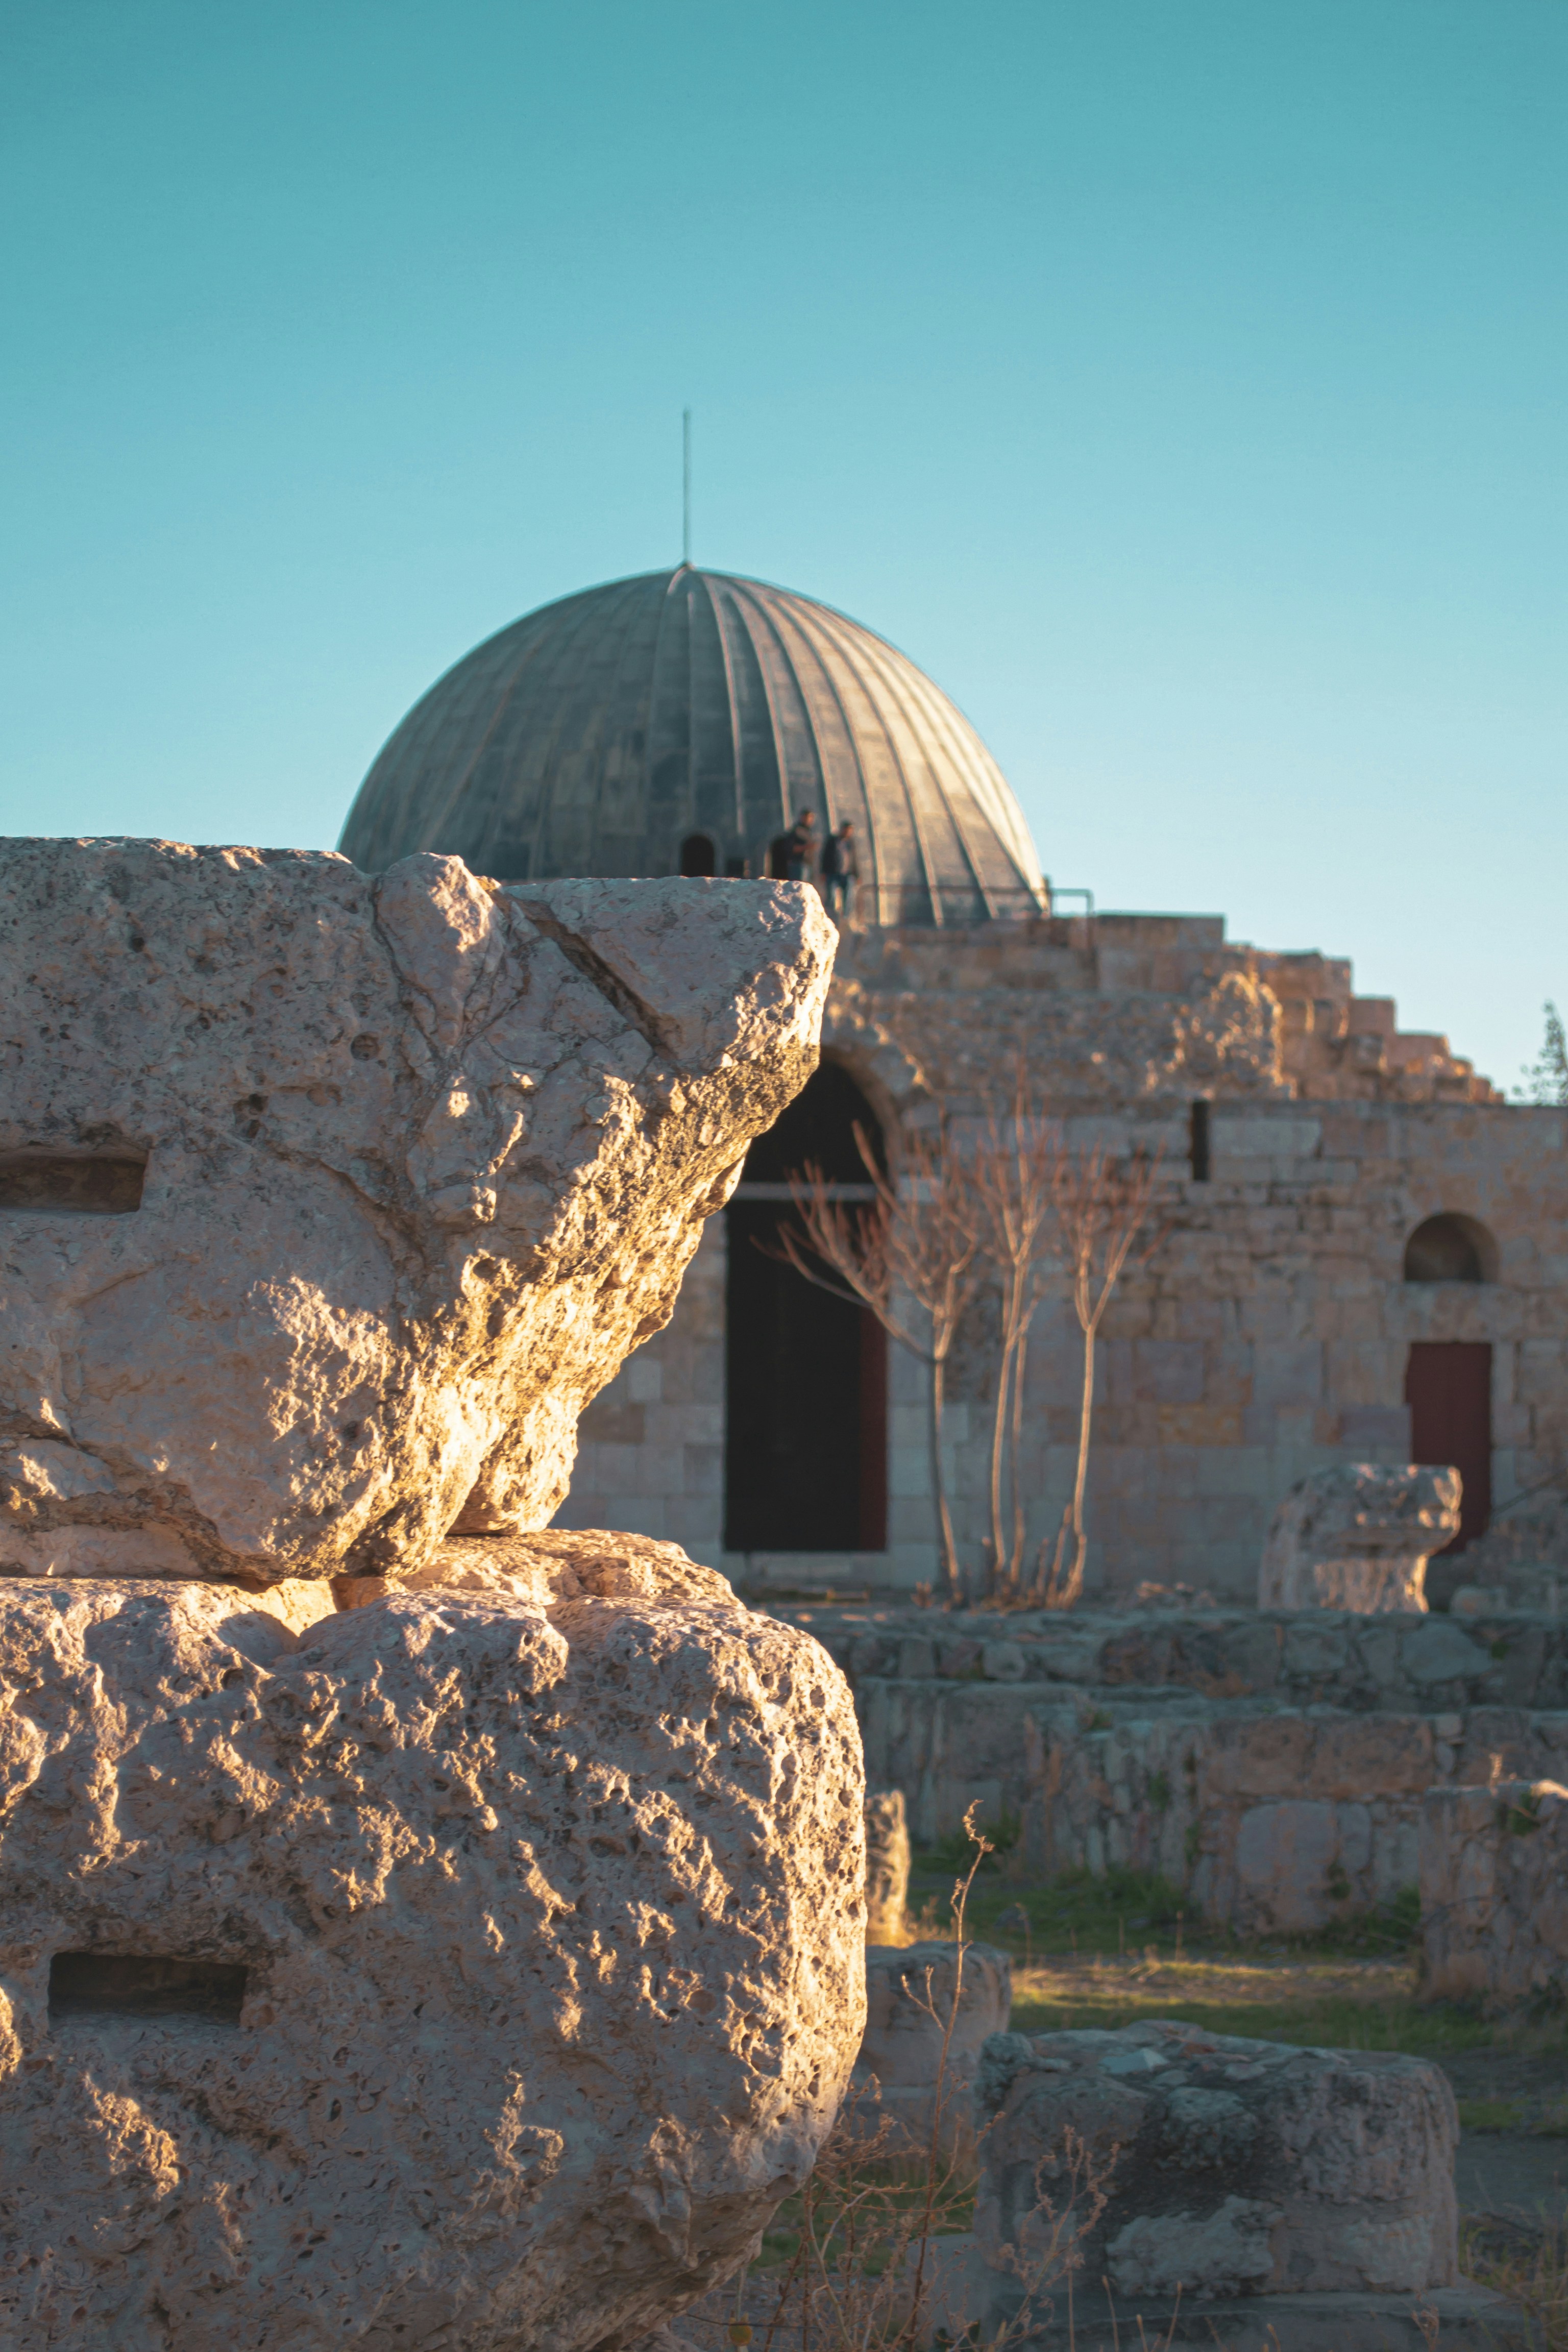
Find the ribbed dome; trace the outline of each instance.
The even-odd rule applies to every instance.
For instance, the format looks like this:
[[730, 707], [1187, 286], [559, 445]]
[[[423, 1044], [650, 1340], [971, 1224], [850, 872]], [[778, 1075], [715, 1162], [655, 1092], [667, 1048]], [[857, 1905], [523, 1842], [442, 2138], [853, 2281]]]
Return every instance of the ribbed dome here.
[[460, 855], [473, 869], [506, 881], [572, 876], [658, 876], [682, 870], [682, 843], [697, 834], [713, 845], [713, 870], [765, 873], [768, 845], [805, 806], [816, 811], [819, 834], [847, 817], [855, 827], [864, 920], [951, 923], [1034, 912], [1045, 900], [1038, 863], [1023, 814], [994, 761], [960, 712], [910, 660], [872, 633], [824, 604], [766, 584], [684, 566], [590, 589], [535, 611], [477, 647], [435, 685], [390, 737], [359, 791], [339, 845], [361, 868], [375, 871], [420, 848]]

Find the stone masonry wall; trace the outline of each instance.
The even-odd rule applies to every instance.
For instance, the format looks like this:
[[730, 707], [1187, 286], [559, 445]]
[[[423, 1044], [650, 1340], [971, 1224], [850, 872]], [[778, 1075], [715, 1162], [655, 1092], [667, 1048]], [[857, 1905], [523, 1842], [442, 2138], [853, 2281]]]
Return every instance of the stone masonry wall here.
[[1568, 1621], [1518, 1615], [1468, 1619], [1251, 1612], [992, 1614], [779, 1608], [824, 1643], [852, 1681], [871, 1784], [903, 1790], [915, 1838], [923, 1843], [956, 1832], [971, 1802], [993, 1823], [1013, 1818], [1019, 1831], [1010, 1867], [1035, 1884], [1073, 1869], [1159, 1872], [1203, 1914], [1248, 1933], [1301, 1931], [1385, 1904], [1415, 1882], [1422, 1804], [1428, 1791], [1511, 1775], [1568, 1778]]
[[[830, 995], [823, 1048], [858, 1080], [891, 1138], [942, 1103], [961, 1126], [978, 1116], [984, 1093], [1009, 1094], [1019, 1057], [1076, 1143], [1141, 1144], [1163, 1154], [1163, 1241], [1148, 1264], [1123, 1277], [1100, 1342], [1089, 1494], [1089, 1595], [1125, 1593], [1145, 1580], [1249, 1601], [1271, 1513], [1296, 1479], [1337, 1461], [1407, 1462], [1406, 1356], [1415, 1340], [1486, 1340], [1492, 1348], [1493, 1512], [1568, 1465], [1568, 1114], [1508, 1106], [1437, 1038], [1401, 1036], [1389, 1001], [1354, 997], [1345, 962], [1226, 945], [1217, 919], [1110, 918], [846, 937]], [[752, 1590], [805, 1584], [907, 1591], [934, 1571], [919, 1368], [890, 1351], [889, 1549], [883, 1555], [722, 1558], [722, 1241], [713, 1225], [671, 1326], [635, 1358], [583, 1422], [583, 1459], [563, 1524], [615, 1523], [674, 1537]], [[1031, 1551], [1058, 1523], [1075, 1461], [1080, 1339], [1064, 1293], [1048, 1297], [1030, 1339], [1024, 1470]], [[948, 1464], [961, 1552], [978, 1570], [985, 1526], [991, 1357], [979, 1308], [952, 1363]], [[1416, 1224], [1445, 1211], [1475, 1218], [1496, 1238], [1497, 1280], [1405, 1284], [1404, 1245]], [[1210, 1176], [1194, 1180], [1188, 1158], [1191, 1106], [1209, 1102]]]

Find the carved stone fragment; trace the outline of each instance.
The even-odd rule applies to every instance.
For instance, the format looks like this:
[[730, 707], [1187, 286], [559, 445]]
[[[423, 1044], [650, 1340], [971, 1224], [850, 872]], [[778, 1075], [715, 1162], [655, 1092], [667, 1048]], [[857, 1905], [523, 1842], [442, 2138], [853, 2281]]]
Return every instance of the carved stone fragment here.
[[1314, 1471], [1292, 1487], [1276, 1512], [1259, 1567], [1258, 1607], [1289, 1611], [1316, 1607], [1368, 1613], [1426, 1611], [1425, 1579], [1428, 1561], [1458, 1530], [1461, 1482], [1458, 1470], [1414, 1465], [1394, 1468], [1369, 1464], [1342, 1464]]
[[0, 1571], [37, 1575], [318, 1577], [408, 1573], [457, 1526], [473, 1532], [543, 1525], [566, 1494], [579, 1412], [636, 1346], [666, 1322], [704, 1218], [723, 1203], [752, 1137], [770, 1125], [812, 1068], [835, 937], [814, 890], [793, 884], [565, 881], [494, 889], [453, 858], [422, 853], [373, 880], [336, 856], [124, 840], [9, 842], [0, 861], [0, 991], [8, 1071], [0, 1118], [0, 1307], [8, 1337], [0, 1380]]

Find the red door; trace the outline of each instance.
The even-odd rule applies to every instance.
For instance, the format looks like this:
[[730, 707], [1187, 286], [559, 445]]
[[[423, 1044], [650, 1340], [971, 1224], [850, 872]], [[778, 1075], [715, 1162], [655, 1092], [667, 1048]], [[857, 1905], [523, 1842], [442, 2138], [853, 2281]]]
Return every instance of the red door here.
[[1447, 1550], [1457, 1553], [1483, 1533], [1489, 1520], [1491, 1432], [1491, 1344], [1459, 1342], [1415, 1342], [1410, 1346], [1405, 1394], [1411, 1411], [1412, 1458], [1418, 1465], [1457, 1466], [1463, 1480], [1460, 1531]]

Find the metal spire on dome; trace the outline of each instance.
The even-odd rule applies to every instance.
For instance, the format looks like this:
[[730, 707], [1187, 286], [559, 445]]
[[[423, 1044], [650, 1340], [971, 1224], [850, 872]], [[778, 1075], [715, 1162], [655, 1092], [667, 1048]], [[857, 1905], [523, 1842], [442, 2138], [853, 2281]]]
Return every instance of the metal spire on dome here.
[[691, 411], [689, 405], [683, 411], [683, 492], [682, 513], [682, 566], [689, 566], [691, 560]]

